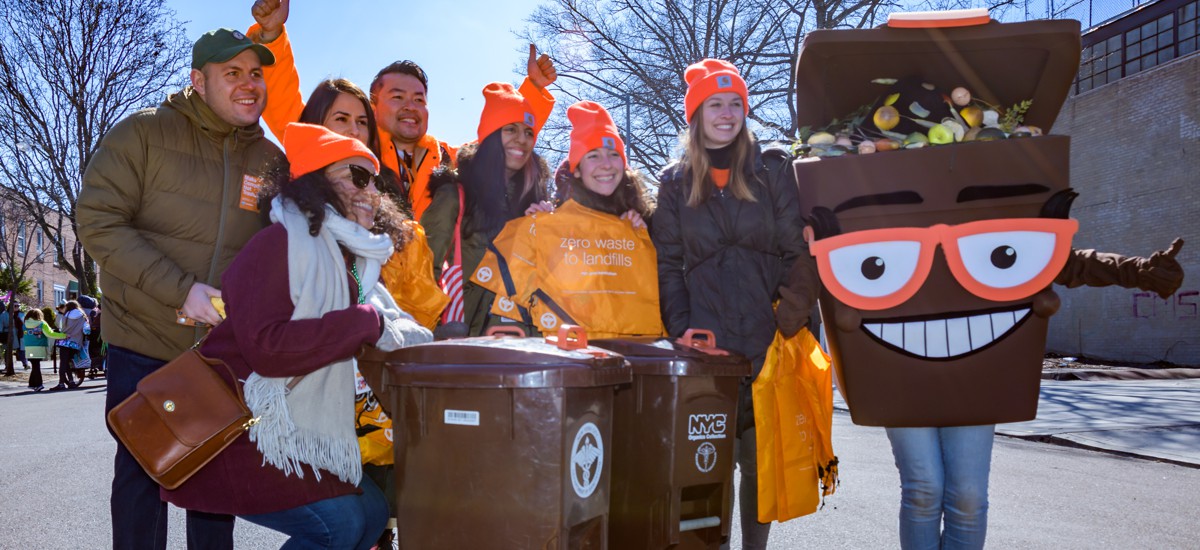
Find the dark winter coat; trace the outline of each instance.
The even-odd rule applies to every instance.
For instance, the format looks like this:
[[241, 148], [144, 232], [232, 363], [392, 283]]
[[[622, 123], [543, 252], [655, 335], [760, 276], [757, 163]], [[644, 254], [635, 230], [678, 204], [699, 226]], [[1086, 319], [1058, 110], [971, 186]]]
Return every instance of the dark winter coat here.
[[665, 327], [671, 336], [681, 336], [689, 327], [713, 330], [718, 346], [741, 353], [752, 360], [756, 377], [777, 327], [773, 302], [781, 297], [781, 289], [797, 260], [810, 265], [812, 278], [817, 270], [805, 244], [798, 194], [790, 156], [781, 150], [756, 151], [752, 162], [746, 164], [749, 187], [757, 201], [738, 200], [725, 190], [714, 190], [708, 200], [693, 208], [686, 205], [691, 176], [677, 161], [660, 172], [660, 185], [651, 236], [658, 254], [660, 298]]
[[194, 344], [200, 331], [176, 323], [176, 309], [182, 306], [192, 285], [197, 282], [220, 288], [220, 276], [249, 239], [264, 226], [252, 201], [243, 200], [243, 195], [254, 196], [265, 172], [282, 157], [278, 148], [266, 139], [260, 126], [234, 127], [217, 116], [190, 86], [170, 96], [160, 107], [140, 111], [119, 122], [104, 138], [86, 169], [76, 208], [79, 240], [99, 266], [105, 316], [103, 340], [153, 358], [171, 360]]
[[[475, 147], [469, 144], [458, 149], [457, 169], [444, 168], [435, 171], [430, 180], [430, 189], [433, 199], [420, 221], [426, 232], [433, 255], [435, 270], [440, 270], [443, 260], [453, 261], [455, 225], [459, 210], [459, 188], [463, 187], [468, 209], [463, 215], [462, 266], [463, 270], [464, 318], [472, 335], [481, 334], [488, 326], [499, 323], [499, 319], [492, 320], [489, 312], [496, 295], [468, 280], [482, 259], [487, 248], [503, 227], [504, 223], [489, 231], [469, 232], [472, 217], [481, 216], [482, 204], [473, 204], [469, 197], [471, 191], [458, 175], [468, 173], [474, 159]], [[535, 184], [533, 193], [518, 198], [519, 182], [508, 181], [509, 204], [504, 206], [508, 213], [506, 221], [523, 216], [526, 209], [535, 202], [548, 199], [550, 195], [547, 189], [551, 174], [545, 161], [536, 153], [529, 161], [540, 167], [543, 178]]]

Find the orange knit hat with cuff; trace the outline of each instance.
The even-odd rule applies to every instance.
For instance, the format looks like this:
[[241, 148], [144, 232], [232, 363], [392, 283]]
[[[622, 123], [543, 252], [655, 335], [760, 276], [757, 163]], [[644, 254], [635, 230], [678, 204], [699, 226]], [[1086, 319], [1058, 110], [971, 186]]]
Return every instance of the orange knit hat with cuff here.
[[749, 107], [747, 86], [736, 67], [727, 61], [708, 58], [688, 66], [684, 73], [684, 77], [688, 87], [685, 97], [685, 108], [689, 121], [704, 100], [717, 93], [728, 92], [734, 92], [741, 96], [743, 101], [744, 113], [748, 115]]
[[485, 138], [497, 130], [510, 123], [522, 123], [534, 130], [534, 139], [536, 140], [538, 128], [531, 104], [510, 83], [493, 82], [484, 87], [482, 91], [485, 101], [477, 132], [478, 141], [482, 142]]
[[577, 168], [580, 160], [590, 151], [600, 148], [605, 148], [617, 151], [626, 165], [628, 164], [624, 143], [619, 134], [616, 126], [608, 112], [600, 104], [590, 101], [580, 101], [570, 106], [566, 113], [572, 126], [568, 159], [569, 168], [572, 172]]
[[366, 145], [357, 139], [340, 135], [323, 126], [303, 123], [288, 123], [283, 138], [283, 144], [290, 167], [290, 174], [293, 179], [324, 168], [337, 161], [354, 157], [363, 157], [369, 159], [375, 167], [375, 173], [378, 174], [380, 167], [379, 161]]

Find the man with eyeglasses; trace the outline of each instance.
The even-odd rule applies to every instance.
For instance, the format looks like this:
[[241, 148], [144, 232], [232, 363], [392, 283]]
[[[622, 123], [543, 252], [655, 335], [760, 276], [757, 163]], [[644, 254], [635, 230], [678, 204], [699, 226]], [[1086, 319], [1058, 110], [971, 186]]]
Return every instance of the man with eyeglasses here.
[[[134, 392], [139, 381], [192, 346], [205, 332], [204, 325], [216, 325], [222, 319], [212, 301], [220, 298], [220, 276], [243, 246], [263, 225], [257, 210], [257, 195], [267, 169], [283, 159], [280, 150], [265, 138], [258, 121], [268, 99], [262, 67], [274, 63], [274, 55], [236, 30], [219, 29], [206, 33], [194, 44], [189, 86], [171, 96], [159, 107], [139, 111], [120, 122], [106, 135], [87, 167], [76, 210], [79, 237], [88, 253], [99, 264], [105, 319], [102, 338], [109, 343], [106, 413]], [[114, 549], [166, 548], [167, 510], [156, 485], [118, 440], [111, 502]], [[187, 512], [188, 547], [232, 548], [233, 516]]]

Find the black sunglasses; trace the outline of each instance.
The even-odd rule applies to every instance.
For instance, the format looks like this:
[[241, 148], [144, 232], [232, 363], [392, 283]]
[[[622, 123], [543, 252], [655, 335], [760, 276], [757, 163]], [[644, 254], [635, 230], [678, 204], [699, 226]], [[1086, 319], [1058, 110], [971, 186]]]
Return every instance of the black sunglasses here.
[[346, 164], [350, 171], [352, 183], [359, 189], [366, 189], [375, 180], [376, 176], [372, 171], [361, 166], [350, 164]]

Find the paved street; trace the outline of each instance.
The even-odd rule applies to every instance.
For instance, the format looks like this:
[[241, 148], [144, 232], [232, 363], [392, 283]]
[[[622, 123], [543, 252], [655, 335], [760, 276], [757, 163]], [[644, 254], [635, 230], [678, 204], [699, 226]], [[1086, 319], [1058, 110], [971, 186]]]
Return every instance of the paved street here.
[[[1200, 502], [1200, 469], [1006, 437], [997, 437], [993, 461], [989, 538], [990, 548], [1195, 548], [1199, 530], [1194, 516]], [[59, 547], [106, 548], [110, 543], [107, 499], [114, 445], [102, 421], [104, 382], [90, 380], [79, 390], [33, 395], [18, 385], [0, 382], [0, 490], [0, 549]], [[835, 413], [834, 445], [841, 462], [841, 487], [820, 512], [775, 527], [771, 548], [895, 548], [899, 484], [883, 429], [854, 426], [845, 412]], [[279, 548], [282, 536], [240, 521], [236, 535], [239, 549]], [[184, 548], [182, 513], [173, 509], [170, 548]]]

